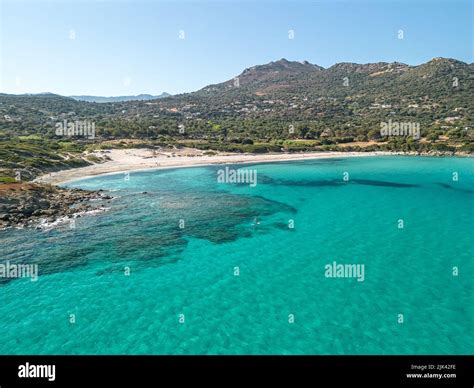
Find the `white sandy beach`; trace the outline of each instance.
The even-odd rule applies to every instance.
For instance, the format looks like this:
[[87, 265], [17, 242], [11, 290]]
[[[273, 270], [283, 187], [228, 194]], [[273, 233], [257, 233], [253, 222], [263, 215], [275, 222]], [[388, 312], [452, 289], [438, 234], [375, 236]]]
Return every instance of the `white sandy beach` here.
[[203, 151], [189, 148], [157, 152], [150, 149], [114, 149], [95, 152], [91, 154], [98, 157], [107, 156], [110, 160], [92, 165], [50, 173], [36, 178], [35, 182], [59, 185], [74, 180], [100, 175], [151, 169], [179, 168], [217, 164], [233, 164], [254, 163], [301, 160], [327, 158], [354, 157], [385, 155], [394, 155], [389, 152], [324, 152], [289, 154], [282, 153], [278, 154], [254, 154], [218, 153], [214, 155], [206, 155]]

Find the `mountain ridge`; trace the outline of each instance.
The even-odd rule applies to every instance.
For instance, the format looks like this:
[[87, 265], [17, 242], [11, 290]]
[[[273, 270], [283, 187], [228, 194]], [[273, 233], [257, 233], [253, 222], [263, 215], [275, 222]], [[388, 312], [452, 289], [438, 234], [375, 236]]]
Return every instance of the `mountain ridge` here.
[[80, 101], [92, 102], [103, 103], [115, 102], [134, 101], [138, 101], [151, 100], [163, 98], [171, 96], [172, 95], [168, 93], [164, 92], [159, 95], [141, 94], [137, 95], [123, 96], [109, 96], [107, 97], [103, 96], [81, 95], [76, 95], [66, 96], [74, 99]]
[[344, 72], [348, 76], [352, 74], [357, 75], [369, 74], [372, 78], [386, 73], [399, 74], [410, 72], [427, 72], [434, 70], [453, 68], [457, 67], [472, 70], [474, 69], [474, 63], [467, 63], [453, 58], [435, 57], [426, 62], [418, 65], [409, 65], [398, 61], [390, 62], [357, 63], [353, 62], [338, 62], [326, 68], [308, 61], [291, 61], [284, 58], [266, 63], [245, 68], [241, 73], [230, 79], [218, 83], [207, 85], [198, 90], [174, 95], [164, 92], [159, 95], [142, 94], [127, 96], [112, 96], [74, 95], [66, 96], [48, 92], [40, 93], [34, 93], [12, 94], [0, 93], [0, 95], [41, 97], [58, 96], [69, 98], [79, 101], [104, 103], [109, 102], [148, 101], [171, 97], [177, 99], [190, 95], [214, 92], [220, 89], [229, 89], [235, 86], [239, 87], [251, 86], [254, 82], [258, 87], [266, 83], [293, 82], [298, 78], [311, 78], [325, 76], [341, 76]]
[[[352, 139], [377, 141], [380, 137], [380, 123], [390, 120], [396, 122], [415, 122], [420, 124], [422, 135], [437, 140], [437, 136], [462, 139], [470, 143], [473, 123], [474, 109], [474, 65], [449, 58], [435, 58], [423, 64], [412, 66], [397, 62], [378, 62], [370, 64], [339, 63], [326, 69], [305, 61], [299, 62], [282, 59], [245, 69], [237, 76], [221, 83], [207, 86], [197, 91], [157, 99], [138, 101], [126, 101], [103, 104], [86, 102], [49, 94], [37, 96], [0, 95], [0, 131], [5, 136], [43, 134], [54, 137], [54, 123], [58, 120], [87, 120], [96, 122], [97, 135], [106, 138], [134, 137], [139, 138], [184, 138], [190, 140], [200, 140], [287, 139], [289, 126], [295, 127], [294, 137], [320, 141], [324, 144]], [[178, 131], [181, 126], [185, 128], [184, 133]]]

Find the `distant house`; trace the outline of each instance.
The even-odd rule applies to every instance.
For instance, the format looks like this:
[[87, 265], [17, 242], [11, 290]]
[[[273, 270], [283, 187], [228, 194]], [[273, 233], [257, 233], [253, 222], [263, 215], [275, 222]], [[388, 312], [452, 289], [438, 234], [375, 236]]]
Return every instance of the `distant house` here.
[[330, 137], [334, 136], [334, 131], [333, 131], [330, 129], [326, 129], [321, 133], [320, 137]]
[[455, 121], [460, 119], [462, 117], [458, 116], [454, 116], [450, 117], [445, 118], [445, 120], [443, 121], [450, 123], [454, 122]]

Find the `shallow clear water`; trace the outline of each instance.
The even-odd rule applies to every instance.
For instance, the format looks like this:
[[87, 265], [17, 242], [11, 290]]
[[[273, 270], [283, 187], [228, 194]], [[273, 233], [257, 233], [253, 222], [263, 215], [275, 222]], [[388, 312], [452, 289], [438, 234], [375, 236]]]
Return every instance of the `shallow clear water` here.
[[[0, 232], [2, 247], [1, 261], [39, 263], [39, 280], [20, 279], [0, 282], [0, 354], [472, 354], [474, 350], [474, 238], [474, 171], [472, 158], [363, 157], [237, 166], [233, 168], [257, 169], [258, 186], [216, 183], [217, 166], [131, 173], [129, 182], [120, 174], [78, 181], [69, 186], [110, 191], [115, 197], [108, 212], [77, 219], [75, 230], [66, 225], [49, 231], [20, 230]], [[365, 280], [325, 277], [325, 265], [333, 262], [365, 264]], [[404, 229], [398, 229], [398, 219], [404, 220]], [[343, 172], [349, 172], [349, 181], [343, 181]], [[452, 276], [454, 267], [459, 267], [459, 276]], [[459, 181], [453, 181], [452, 173], [459, 173]], [[75, 314], [75, 324], [70, 324], [70, 314]], [[125, 276], [124, 267], [130, 267], [130, 276]], [[404, 323], [398, 323], [399, 314], [403, 314]], [[294, 315], [294, 323], [289, 323], [289, 314]], [[235, 277], [236, 266], [241, 274]], [[293, 219], [294, 229], [288, 227]]]

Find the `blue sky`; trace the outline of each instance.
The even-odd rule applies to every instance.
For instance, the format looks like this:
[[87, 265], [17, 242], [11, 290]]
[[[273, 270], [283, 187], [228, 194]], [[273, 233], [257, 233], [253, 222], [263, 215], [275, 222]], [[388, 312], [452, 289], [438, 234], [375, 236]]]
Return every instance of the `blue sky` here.
[[[47, 91], [65, 95], [85, 94], [96, 95], [130, 95], [143, 93], [158, 94], [165, 91], [173, 94], [197, 90], [209, 84], [221, 82], [240, 74], [244, 68], [284, 58], [301, 61], [305, 60], [326, 67], [338, 62], [358, 62], [398, 61], [417, 65], [438, 56], [455, 58], [467, 62], [473, 62], [473, 6], [471, 0], [430, 1], [426, 0], [372, 1], [168, 1], [18, 1], [0, 0], [0, 56], [0, 91], [8, 93], [35, 93]], [[289, 30], [294, 30], [294, 39], [289, 39]], [[398, 39], [398, 30], [403, 30], [403, 39]], [[179, 39], [179, 32], [184, 30], [184, 39]]]

